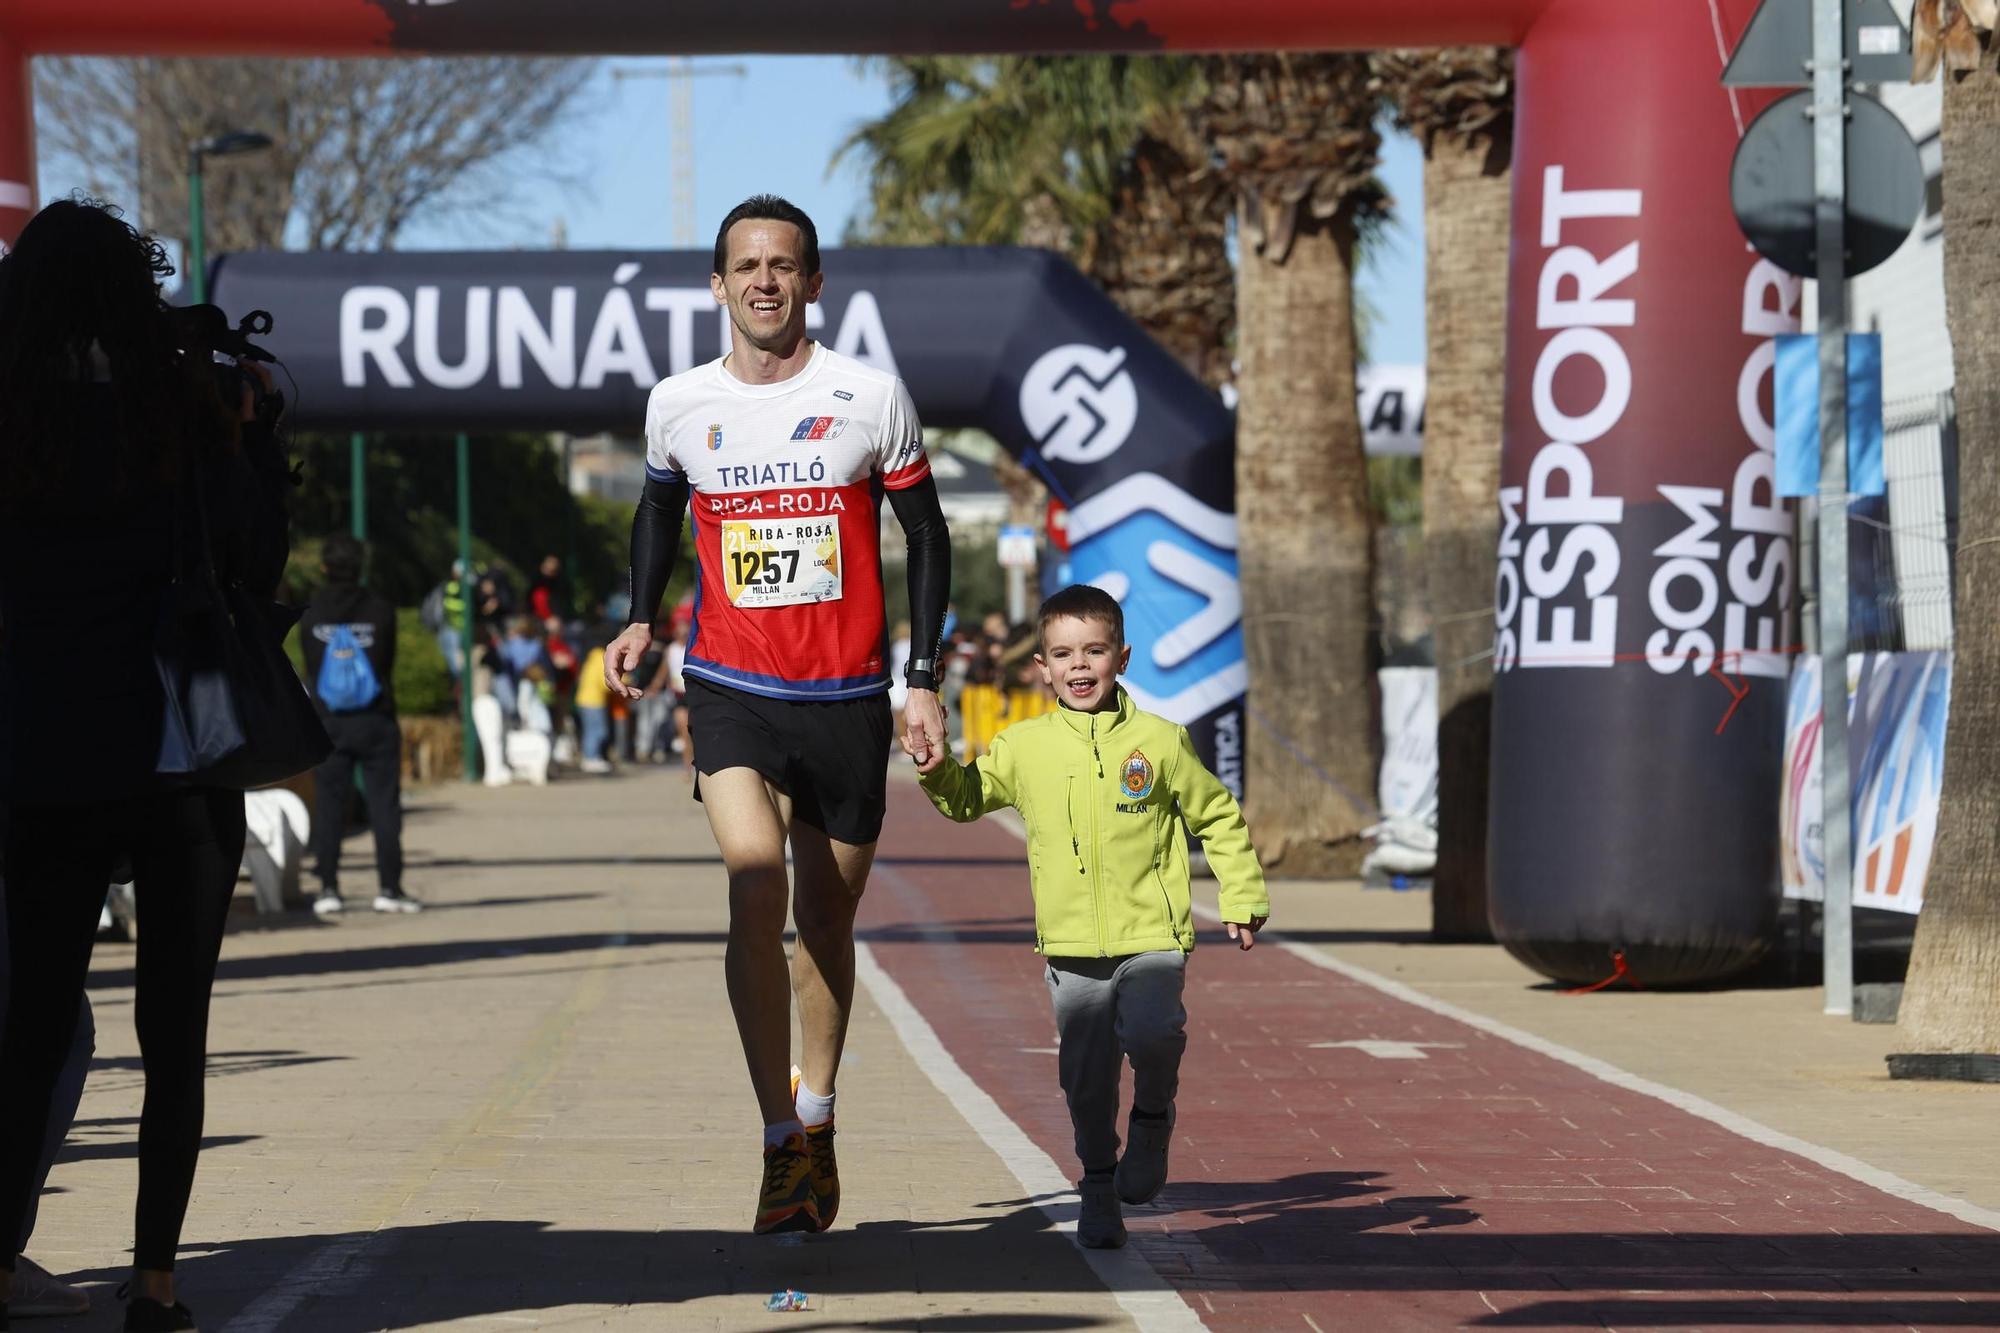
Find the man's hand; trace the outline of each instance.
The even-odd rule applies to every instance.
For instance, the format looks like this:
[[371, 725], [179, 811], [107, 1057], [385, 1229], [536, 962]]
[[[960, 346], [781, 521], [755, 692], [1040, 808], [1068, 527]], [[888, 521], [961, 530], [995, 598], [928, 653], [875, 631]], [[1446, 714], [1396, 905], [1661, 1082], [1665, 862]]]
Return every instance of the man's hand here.
[[607, 687], [621, 698], [636, 700], [645, 694], [644, 688], [627, 684], [624, 680], [625, 673], [637, 669], [652, 640], [651, 626], [645, 623], [632, 623], [606, 648], [604, 660], [604, 674]]
[[1228, 936], [1237, 941], [1240, 950], [1247, 951], [1254, 947], [1256, 934], [1266, 926], [1268, 916], [1253, 917], [1248, 923], [1226, 922]]
[[944, 709], [939, 695], [934, 691], [912, 687], [908, 692], [901, 743], [921, 774], [927, 774], [935, 770], [946, 758], [947, 744]]

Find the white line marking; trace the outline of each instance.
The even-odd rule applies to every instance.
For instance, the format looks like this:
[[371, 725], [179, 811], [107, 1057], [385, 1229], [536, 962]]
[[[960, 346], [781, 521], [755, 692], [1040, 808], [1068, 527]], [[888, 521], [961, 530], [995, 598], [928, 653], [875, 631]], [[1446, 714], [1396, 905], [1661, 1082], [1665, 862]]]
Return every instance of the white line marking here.
[[[856, 974], [920, 1068], [1008, 1169], [1060, 1235], [1073, 1236], [1077, 1212], [1072, 1181], [955, 1061], [935, 1032], [893, 978], [879, 965], [867, 943], [856, 941]], [[1179, 1333], [1206, 1327], [1173, 1287], [1164, 1281], [1134, 1250], [1078, 1250], [1083, 1258], [1139, 1328], [1147, 1333]], [[935, 928], [932, 933], [948, 938], [948, 931]]]
[[[1890, 1195], [1991, 1230], [2000, 1231], [2000, 1212], [1940, 1193], [1845, 1154], [1783, 1133], [1693, 1094], [1630, 1073], [1607, 1062], [1444, 1001], [1273, 932], [1260, 932], [1260, 940], [1269, 941], [1312, 965], [1364, 984], [1389, 996], [1466, 1025], [1568, 1065], [1621, 1088], [1651, 1097], [1752, 1141], [1797, 1155]], [[1219, 924], [1220, 916], [1202, 904], [1195, 904], [1195, 912], [1205, 920]]]
[[1377, 1039], [1356, 1039], [1353, 1040], [1310, 1043], [1308, 1049], [1352, 1049], [1361, 1051], [1377, 1059], [1392, 1060], [1427, 1060], [1426, 1049], [1462, 1049], [1461, 1043], [1417, 1042]]

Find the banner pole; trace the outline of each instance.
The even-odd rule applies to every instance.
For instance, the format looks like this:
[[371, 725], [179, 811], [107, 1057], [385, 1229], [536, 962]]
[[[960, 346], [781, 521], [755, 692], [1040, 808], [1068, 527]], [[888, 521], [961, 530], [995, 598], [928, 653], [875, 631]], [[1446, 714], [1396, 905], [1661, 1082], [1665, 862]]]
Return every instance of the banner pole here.
[[460, 706], [462, 730], [464, 776], [467, 783], [479, 779], [479, 748], [473, 720], [472, 696], [476, 580], [472, 559], [469, 436], [460, 431], [455, 439], [458, 534], [462, 600], [460, 632], [463, 664], [460, 679]]

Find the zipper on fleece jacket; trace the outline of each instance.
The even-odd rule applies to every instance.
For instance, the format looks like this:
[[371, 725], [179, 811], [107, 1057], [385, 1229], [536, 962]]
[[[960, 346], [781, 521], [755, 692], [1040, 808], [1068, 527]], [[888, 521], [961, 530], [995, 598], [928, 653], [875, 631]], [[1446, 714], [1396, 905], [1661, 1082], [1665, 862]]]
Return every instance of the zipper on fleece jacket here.
[[[1093, 866], [1091, 885], [1097, 930], [1100, 957], [1108, 956], [1108, 925], [1100, 882], [1102, 875], [1101, 852], [1097, 823], [1097, 812], [1101, 793], [1101, 784], [1090, 789], [1087, 805]], [[1098, 748], [1096, 726], [1099, 715], [1093, 714], [1090, 721], [1090, 744], [1098, 778], [1102, 780], [1103, 770]]]

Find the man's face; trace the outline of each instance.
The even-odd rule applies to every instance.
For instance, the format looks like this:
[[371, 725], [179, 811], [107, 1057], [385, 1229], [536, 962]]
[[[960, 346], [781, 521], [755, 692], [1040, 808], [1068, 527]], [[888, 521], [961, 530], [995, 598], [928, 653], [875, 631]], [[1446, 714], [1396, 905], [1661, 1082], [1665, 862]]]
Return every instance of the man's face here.
[[787, 353], [805, 333], [807, 307], [819, 298], [823, 275], [805, 273], [803, 236], [797, 227], [791, 223], [753, 218], [734, 223], [727, 236], [725, 271], [710, 278], [715, 299], [728, 310], [732, 323], [743, 340], [760, 350]]
[[1042, 650], [1035, 658], [1047, 683], [1067, 706], [1080, 712], [1095, 712], [1110, 708], [1115, 701], [1116, 680], [1129, 664], [1130, 646], [1119, 642], [1110, 624], [1103, 620], [1061, 616], [1049, 621], [1042, 634]]

